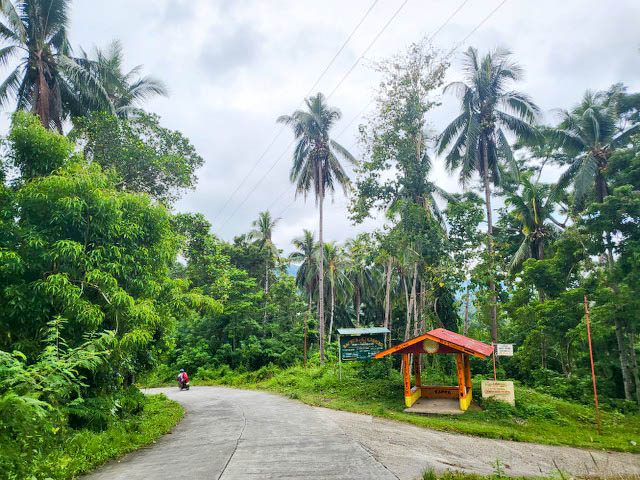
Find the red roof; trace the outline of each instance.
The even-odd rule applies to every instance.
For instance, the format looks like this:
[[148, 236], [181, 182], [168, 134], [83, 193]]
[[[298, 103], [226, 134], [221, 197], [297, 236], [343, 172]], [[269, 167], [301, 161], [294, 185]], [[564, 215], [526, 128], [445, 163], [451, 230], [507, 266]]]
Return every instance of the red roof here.
[[460, 352], [483, 358], [493, 353], [494, 347], [473, 339], [442, 328], [438, 328], [420, 336], [414, 338], [376, 354], [374, 358], [381, 358], [390, 354], [427, 353], [424, 349], [422, 342], [427, 339], [434, 340], [440, 344], [440, 348], [437, 353], [455, 353]]

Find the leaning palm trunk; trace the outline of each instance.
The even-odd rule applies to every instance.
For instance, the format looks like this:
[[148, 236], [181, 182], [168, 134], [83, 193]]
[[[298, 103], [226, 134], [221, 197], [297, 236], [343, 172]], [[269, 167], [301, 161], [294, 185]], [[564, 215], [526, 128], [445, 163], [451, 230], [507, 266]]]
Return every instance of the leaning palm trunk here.
[[318, 309], [318, 327], [319, 337], [320, 363], [324, 364], [325, 352], [324, 337], [325, 333], [324, 316], [324, 256], [323, 233], [323, 208], [324, 190], [322, 164], [319, 169], [319, 251], [320, 255], [318, 273], [319, 292]]
[[483, 143], [483, 178], [487, 216], [488, 233], [487, 242], [490, 266], [489, 286], [491, 293], [491, 333], [493, 343], [497, 343], [497, 310], [496, 289], [494, 277], [493, 262], [493, 230], [492, 219], [491, 196], [491, 190], [489, 182], [488, 145], [485, 140]]

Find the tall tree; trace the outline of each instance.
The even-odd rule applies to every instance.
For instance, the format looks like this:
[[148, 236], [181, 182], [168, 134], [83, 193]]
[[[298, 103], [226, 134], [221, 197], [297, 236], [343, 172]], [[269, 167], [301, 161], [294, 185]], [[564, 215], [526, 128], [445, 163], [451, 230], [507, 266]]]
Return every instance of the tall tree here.
[[[513, 154], [506, 137], [507, 132], [518, 138], [532, 138], [537, 135], [533, 125], [538, 115], [539, 109], [526, 94], [508, 89], [510, 82], [521, 80], [523, 73], [522, 68], [516, 63], [512, 61], [510, 52], [501, 49], [491, 52], [480, 58], [476, 49], [471, 47], [465, 52], [463, 66], [465, 73], [465, 80], [451, 83], [445, 87], [445, 91], [455, 90], [461, 99], [461, 114], [450, 123], [442, 133], [439, 140], [438, 153], [442, 154], [449, 149], [446, 159], [446, 166], [451, 171], [460, 168], [459, 181], [466, 186], [475, 173], [479, 173], [484, 189], [488, 229], [487, 246], [489, 258], [493, 258], [493, 218], [491, 204], [491, 184], [500, 185], [500, 162], [512, 162]], [[497, 310], [495, 279], [491, 277], [489, 283], [491, 302], [492, 340], [497, 343]]]
[[61, 132], [63, 120], [67, 114], [81, 115], [87, 112], [87, 106], [101, 102], [111, 109], [110, 101], [99, 79], [72, 57], [72, 53], [67, 37], [69, 18], [68, 14], [69, 0], [27, 0], [14, 3], [5, 0], [0, 3], [0, 13], [5, 22], [0, 28], [0, 37], [6, 44], [0, 51], [0, 64], [6, 64], [12, 56], [20, 55], [18, 64], [0, 85], [0, 105], [4, 106], [15, 96], [18, 110], [29, 110], [38, 115], [42, 124], [48, 128], [55, 128]]
[[329, 280], [330, 318], [328, 336], [329, 342], [331, 342], [334, 322], [334, 317], [336, 301], [336, 297], [344, 298], [348, 298], [351, 286], [348, 278], [346, 275], [346, 261], [342, 249], [334, 242], [329, 242], [324, 244], [324, 266]]
[[[562, 188], [572, 181], [577, 202], [579, 205], [587, 192], [593, 185], [597, 204], [602, 204], [610, 194], [607, 176], [609, 160], [613, 153], [630, 143], [633, 135], [640, 130], [640, 124], [630, 113], [633, 105], [621, 104], [620, 99], [628, 100], [628, 96], [623, 96], [623, 90], [615, 87], [608, 92], [586, 92], [581, 103], [571, 111], [561, 111], [563, 119], [555, 132], [563, 149], [571, 159], [570, 166], [559, 179], [558, 188]], [[628, 348], [625, 341], [626, 321], [619, 315], [613, 315], [626, 399], [631, 399], [631, 379]], [[602, 230], [609, 273], [613, 271], [615, 262], [612, 229]], [[616, 281], [612, 279], [611, 287], [617, 295], [619, 286]]]
[[277, 256], [279, 252], [273, 243], [272, 238], [273, 231], [277, 224], [280, 218], [273, 218], [268, 210], [259, 213], [258, 218], [252, 222], [253, 230], [249, 233], [250, 238], [258, 242], [265, 252], [265, 274], [264, 287], [265, 301], [269, 291], [269, 279], [270, 265], [274, 256]]
[[[290, 181], [296, 184], [296, 195], [301, 194], [307, 195], [312, 188], [319, 210], [319, 247], [320, 255], [319, 264], [323, 266], [323, 205], [326, 191], [334, 192], [336, 184], [340, 185], [346, 194], [350, 181], [338, 158], [341, 157], [354, 164], [356, 160], [348, 150], [330, 137], [330, 130], [341, 117], [340, 111], [328, 105], [323, 94], [319, 93], [315, 96], [305, 99], [306, 110], [297, 110], [290, 115], [284, 115], [278, 118], [278, 122], [291, 126], [297, 142], [293, 157], [293, 165], [290, 172]], [[318, 306], [320, 349], [321, 363], [324, 359], [324, 272], [320, 267], [318, 282], [319, 301]]]

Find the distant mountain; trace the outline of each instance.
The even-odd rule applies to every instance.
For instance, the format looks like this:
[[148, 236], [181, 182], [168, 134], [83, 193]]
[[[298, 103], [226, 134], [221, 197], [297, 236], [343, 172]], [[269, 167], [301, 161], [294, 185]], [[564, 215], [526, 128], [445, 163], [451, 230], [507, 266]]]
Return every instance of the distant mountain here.
[[297, 265], [290, 264], [287, 266], [286, 273], [294, 277], [296, 276], [298, 271], [300, 267]]

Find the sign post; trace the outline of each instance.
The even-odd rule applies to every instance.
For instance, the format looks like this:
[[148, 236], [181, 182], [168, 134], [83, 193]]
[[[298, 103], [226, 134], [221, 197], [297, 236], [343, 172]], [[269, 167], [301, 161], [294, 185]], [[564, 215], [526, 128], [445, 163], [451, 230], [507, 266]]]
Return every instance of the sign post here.
[[596, 380], [593, 357], [592, 346], [590, 331], [590, 324], [587, 297], [585, 293], [584, 298], [584, 303], [586, 318], [586, 325], [588, 337], [588, 342], [589, 348], [592, 379], [594, 394], [595, 405], [597, 425], [598, 433], [602, 434], [601, 433], [601, 424], [599, 410], [597, 391]]
[[493, 359], [494, 381], [497, 381], [496, 374], [496, 355], [501, 356], [513, 356], [513, 344], [491, 344], [494, 346]]
[[386, 334], [390, 332], [387, 328], [374, 327], [372, 328], [344, 328], [338, 329], [339, 359], [339, 375], [340, 381], [342, 376], [342, 361], [361, 361], [371, 359], [375, 354], [384, 350]]

